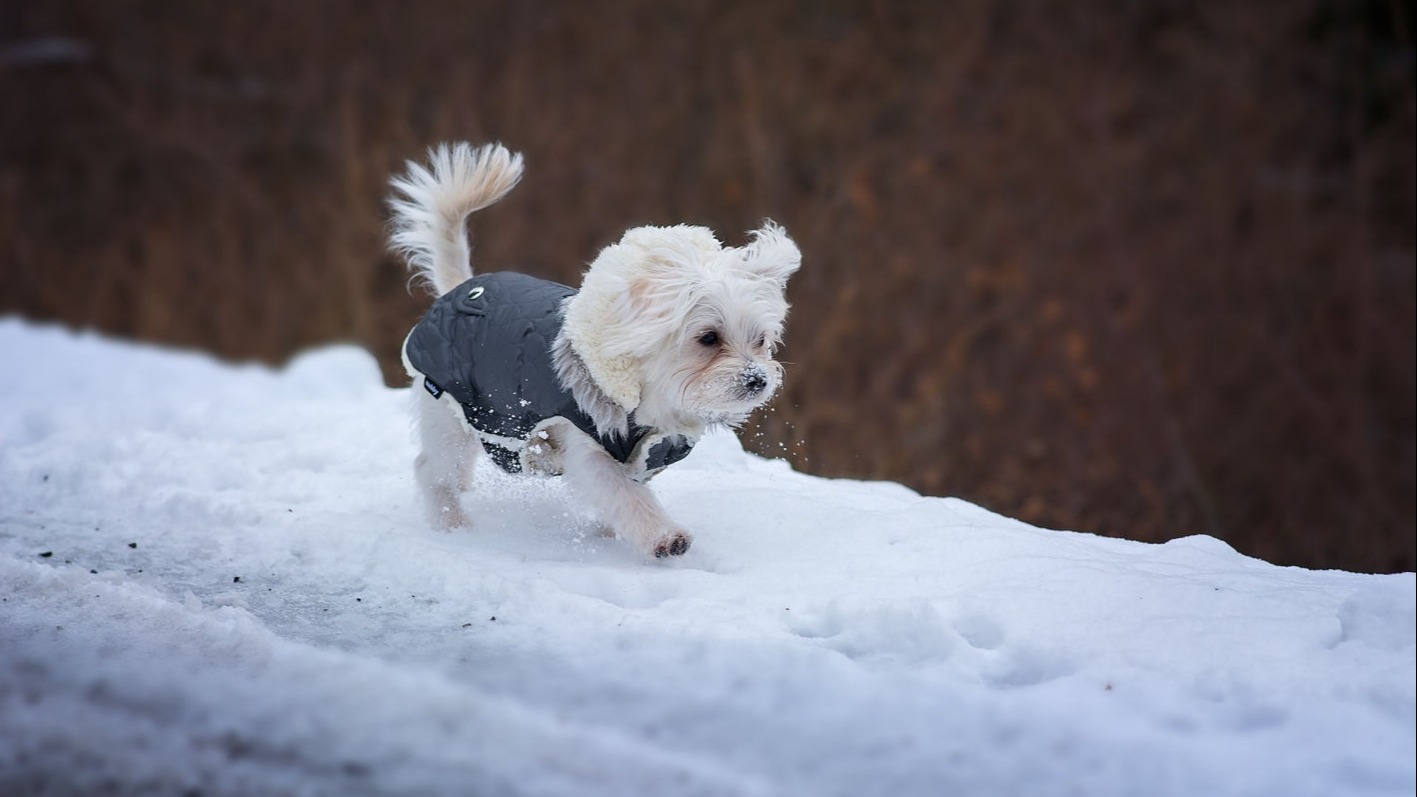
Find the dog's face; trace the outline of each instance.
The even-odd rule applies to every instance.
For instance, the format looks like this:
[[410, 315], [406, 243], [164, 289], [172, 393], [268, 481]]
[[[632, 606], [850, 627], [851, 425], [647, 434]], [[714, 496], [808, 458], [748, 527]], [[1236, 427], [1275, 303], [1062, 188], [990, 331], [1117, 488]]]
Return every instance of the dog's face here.
[[[782, 369], [772, 356], [781, 336], [787, 307], [780, 284], [764, 280], [743, 269], [737, 250], [730, 250], [704, 272], [692, 276], [689, 280], [667, 287], [665, 295], [651, 296], [639, 312], [646, 316], [668, 311], [670, 318], [666, 323], [644, 326], [645, 331], [662, 335], [658, 341], [646, 341], [642, 363], [641, 413], [670, 408], [709, 423], [737, 424], [774, 394], [781, 383]], [[663, 308], [665, 301], [675, 305], [671, 310]]]
[[590, 352], [581, 351], [602, 389], [645, 424], [669, 429], [718, 424], [737, 425], [775, 393], [781, 383], [782, 369], [772, 356], [781, 337], [788, 306], [784, 293], [787, 279], [800, 265], [800, 251], [781, 228], [769, 222], [753, 233], [747, 247], [722, 247], [709, 231], [699, 227], [639, 228], [629, 231], [619, 243], [604, 250], [587, 272], [580, 300], [600, 309], [569, 320]]

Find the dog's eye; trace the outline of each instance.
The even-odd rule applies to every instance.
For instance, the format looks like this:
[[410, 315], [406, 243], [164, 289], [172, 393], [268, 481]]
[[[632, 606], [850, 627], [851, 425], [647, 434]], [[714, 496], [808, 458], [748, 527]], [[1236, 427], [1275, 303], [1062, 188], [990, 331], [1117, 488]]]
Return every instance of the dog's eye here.
[[755, 344], [757, 348], [764, 348], [767, 344], [766, 334], [760, 335]]
[[703, 333], [697, 338], [697, 342], [704, 347], [714, 347], [719, 345], [720, 341], [719, 335], [716, 331], [710, 330]]

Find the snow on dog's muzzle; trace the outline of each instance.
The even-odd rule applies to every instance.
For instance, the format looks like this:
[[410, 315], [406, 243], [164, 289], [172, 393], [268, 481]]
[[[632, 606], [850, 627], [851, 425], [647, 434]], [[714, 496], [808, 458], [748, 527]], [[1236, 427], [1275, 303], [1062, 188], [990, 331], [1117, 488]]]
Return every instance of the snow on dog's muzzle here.
[[766, 372], [760, 367], [754, 366], [739, 373], [739, 387], [741, 397], [745, 399], [753, 397], [763, 392], [768, 384], [768, 378]]

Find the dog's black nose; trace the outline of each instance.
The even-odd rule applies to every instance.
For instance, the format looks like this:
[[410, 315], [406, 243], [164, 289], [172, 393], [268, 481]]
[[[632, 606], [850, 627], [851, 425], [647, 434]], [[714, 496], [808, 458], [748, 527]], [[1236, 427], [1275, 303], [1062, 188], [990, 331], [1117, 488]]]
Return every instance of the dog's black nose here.
[[765, 373], [758, 369], [752, 369], [742, 373], [740, 378], [742, 387], [745, 393], [749, 395], [755, 395], [762, 392], [767, 385], [767, 377]]

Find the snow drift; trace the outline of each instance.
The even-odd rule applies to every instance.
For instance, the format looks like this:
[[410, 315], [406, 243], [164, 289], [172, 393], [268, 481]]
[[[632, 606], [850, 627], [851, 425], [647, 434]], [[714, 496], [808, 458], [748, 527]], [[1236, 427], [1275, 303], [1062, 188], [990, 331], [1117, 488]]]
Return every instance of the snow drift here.
[[656, 562], [600, 535], [556, 480], [514, 479], [486, 466], [465, 503], [478, 529], [443, 535], [424, 526], [413, 491], [406, 390], [384, 389], [372, 357], [348, 346], [310, 352], [278, 371], [0, 319], [0, 785], [4, 795], [939, 795], [1411, 795], [1417, 786], [1414, 574], [1383, 576], [1272, 567], [1205, 536], [1152, 545], [1031, 527], [958, 500], [922, 497], [898, 485], [818, 479], [743, 452], [731, 434], [715, 434], [653, 485], [697, 539], [685, 558]]

